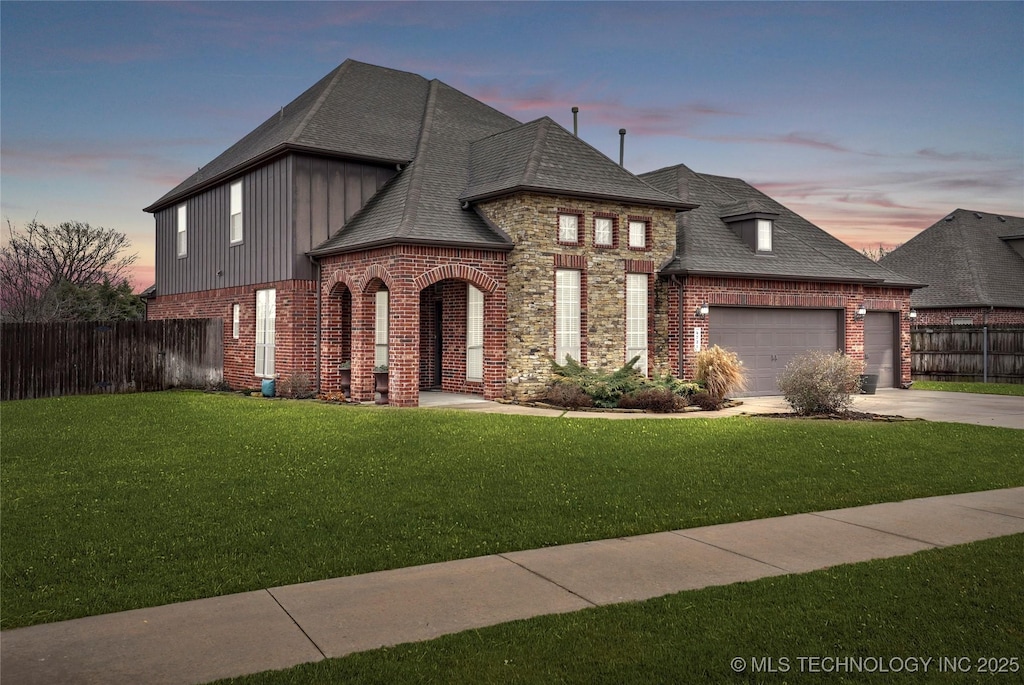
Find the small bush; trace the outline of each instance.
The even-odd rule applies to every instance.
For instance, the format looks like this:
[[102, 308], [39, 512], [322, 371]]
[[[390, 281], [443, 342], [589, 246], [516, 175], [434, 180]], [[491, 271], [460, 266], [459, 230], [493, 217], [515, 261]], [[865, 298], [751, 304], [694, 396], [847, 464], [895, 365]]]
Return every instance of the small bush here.
[[595, 406], [590, 396], [586, 394], [580, 386], [571, 382], [557, 382], [548, 388], [545, 399], [549, 403], [571, 409], [577, 409]]
[[708, 411], [715, 411], [721, 408], [722, 401], [717, 399], [707, 392], [702, 390], [695, 393], [690, 399], [691, 404], [698, 407], [703, 410]]
[[695, 357], [696, 380], [702, 384], [708, 394], [720, 405], [727, 395], [744, 390], [746, 386], [746, 377], [744, 368], [736, 353], [726, 350], [715, 345], [698, 352]]
[[863, 364], [839, 352], [829, 353], [818, 350], [799, 355], [789, 363], [778, 378], [778, 384], [786, 399], [795, 412], [801, 415], [812, 415], [840, 413], [849, 409], [852, 404], [852, 395], [859, 392]]
[[670, 413], [679, 411], [685, 407], [687, 402], [684, 398], [674, 393], [667, 387], [650, 387], [621, 397], [618, 407], [629, 409], [641, 409], [647, 411], [662, 413]]
[[279, 381], [277, 385], [277, 390], [280, 396], [297, 399], [308, 399], [314, 397], [313, 387], [312, 383], [308, 375], [302, 372], [298, 372], [290, 376]]

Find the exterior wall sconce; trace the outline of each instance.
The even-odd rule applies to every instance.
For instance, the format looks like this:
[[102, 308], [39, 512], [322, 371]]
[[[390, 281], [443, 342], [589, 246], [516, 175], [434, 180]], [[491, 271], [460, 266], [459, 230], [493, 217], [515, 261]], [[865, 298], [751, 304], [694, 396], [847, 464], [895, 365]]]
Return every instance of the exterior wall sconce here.
[[866, 308], [864, 304], [861, 304], [857, 309], [854, 315], [854, 320], [863, 320], [866, 315]]
[[907, 319], [912, 322], [915, 321], [918, 315], [917, 311], [914, 309], [910, 309], [907, 315]]
[[704, 301], [695, 311], [695, 318], [701, 319], [707, 317], [709, 310], [709, 305]]

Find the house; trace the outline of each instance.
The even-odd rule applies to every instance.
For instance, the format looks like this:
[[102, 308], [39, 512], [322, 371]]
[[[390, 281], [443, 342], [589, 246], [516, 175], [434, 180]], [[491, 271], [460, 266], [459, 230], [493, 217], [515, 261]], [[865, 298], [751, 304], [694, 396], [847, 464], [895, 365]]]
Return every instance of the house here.
[[918, 313], [917, 322], [923, 325], [966, 325], [1003, 324], [1024, 325], [1024, 218], [957, 209], [881, 259], [881, 264], [928, 285], [912, 294], [911, 303]]
[[909, 383], [909, 312], [912, 281], [872, 262], [740, 180], [697, 174], [682, 165], [635, 176], [547, 117], [523, 124], [437, 80], [349, 60], [148, 208], [156, 222], [156, 290], [147, 307], [150, 318], [221, 317], [225, 323], [225, 380], [234, 387], [253, 387], [261, 378], [306, 375], [323, 393], [340, 390], [342, 364], [350, 364], [353, 399], [373, 398], [373, 368], [387, 365], [391, 404], [414, 407], [422, 388], [480, 394], [489, 399], [531, 397], [545, 387], [552, 359], [574, 358], [594, 368], [613, 368], [638, 355], [643, 373], [692, 376], [694, 351], [713, 342], [735, 348], [754, 375], [752, 394], [776, 394], [775, 375], [792, 355], [813, 347], [842, 350], [883, 370], [887, 386]]

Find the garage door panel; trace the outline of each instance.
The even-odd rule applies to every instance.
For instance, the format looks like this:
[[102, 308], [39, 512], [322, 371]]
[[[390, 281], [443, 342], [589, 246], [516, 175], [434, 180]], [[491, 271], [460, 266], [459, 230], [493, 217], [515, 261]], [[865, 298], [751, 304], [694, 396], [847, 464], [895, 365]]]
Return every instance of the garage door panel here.
[[745, 395], [765, 395], [778, 394], [777, 377], [792, 358], [810, 349], [841, 350], [839, 310], [712, 307], [709, 317], [709, 343], [737, 352], [747, 371], [749, 389]]

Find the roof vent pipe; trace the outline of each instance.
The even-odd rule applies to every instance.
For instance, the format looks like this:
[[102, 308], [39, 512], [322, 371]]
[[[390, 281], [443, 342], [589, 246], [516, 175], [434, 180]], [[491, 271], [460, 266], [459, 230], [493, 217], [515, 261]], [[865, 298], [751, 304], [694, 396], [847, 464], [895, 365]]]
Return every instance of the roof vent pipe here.
[[579, 107], [574, 105], [571, 109], [573, 116], [573, 133], [574, 137], [578, 137], [578, 119]]
[[619, 128], [620, 142], [620, 157], [619, 161], [620, 167], [624, 167], [624, 141], [626, 133], [626, 128]]

